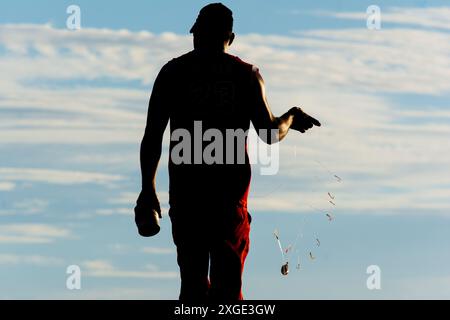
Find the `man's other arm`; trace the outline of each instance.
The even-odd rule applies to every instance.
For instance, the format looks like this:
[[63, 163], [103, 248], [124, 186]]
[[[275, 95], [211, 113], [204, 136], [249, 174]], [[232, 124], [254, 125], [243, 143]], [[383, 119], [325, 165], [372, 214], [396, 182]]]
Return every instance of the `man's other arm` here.
[[[253, 101], [251, 108], [251, 120], [260, 137], [267, 143], [271, 144], [282, 140], [287, 134], [290, 128], [299, 131], [303, 133], [315, 125], [320, 126], [320, 122], [312, 117], [303, 112], [300, 108], [294, 107], [279, 117], [275, 117], [271, 111], [266, 97], [264, 81], [258, 70], [257, 69], [253, 71], [252, 87]], [[276, 130], [276, 135], [272, 136], [268, 134], [264, 135], [260, 134], [265, 130], [272, 130]]]
[[155, 81], [149, 103], [146, 126], [140, 149], [140, 160], [142, 180], [142, 190], [137, 202], [138, 206], [150, 207], [156, 210], [161, 217], [161, 211], [156, 193], [156, 187], [155, 183], [157, 167], [161, 156], [163, 135], [169, 119], [169, 114], [168, 110], [169, 106], [168, 99], [168, 72], [166, 66], [162, 68]]

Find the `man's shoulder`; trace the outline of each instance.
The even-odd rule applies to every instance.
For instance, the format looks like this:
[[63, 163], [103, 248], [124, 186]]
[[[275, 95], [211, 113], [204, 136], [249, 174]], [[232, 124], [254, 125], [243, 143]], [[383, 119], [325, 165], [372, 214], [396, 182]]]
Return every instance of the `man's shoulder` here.
[[180, 69], [186, 66], [192, 59], [192, 52], [188, 52], [180, 56], [173, 58], [167, 62], [163, 65], [160, 71], [160, 74], [169, 75], [180, 71]]
[[[169, 61], [164, 65], [162, 69], [166, 73], [176, 72], [186, 67], [196, 63], [198, 57], [196, 57], [195, 51], [191, 51], [184, 54], [174, 58]], [[243, 60], [237, 56], [226, 53], [225, 52], [224, 56], [227, 61], [233, 65], [236, 69], [243, 70], [247, 72], [251, 72], [254, 73], [258, 72], [258, 68], [254, 65]]]
[[231, 61], [240, 68], [245, 70], [249, 72], [255, 72], [259, 69], [254, 65], [241, 59], [240, 57], [233, 55], [227, 53], [226, 55], [230, 61]]
[[175, 67], [183, 65], [188, 62], [192, 61], [193, 57], [193, 51], [191, 51], [174, 58], [173, 58], [164, 65], [170, 68], [171, 67]]
[[247, 62], [246, 62], [237, 56], [233, 55], [227, 53], [226, 55], [228, 58], [229, 59], [235, 63], [244, 67], [250, 67], [253, 65]]

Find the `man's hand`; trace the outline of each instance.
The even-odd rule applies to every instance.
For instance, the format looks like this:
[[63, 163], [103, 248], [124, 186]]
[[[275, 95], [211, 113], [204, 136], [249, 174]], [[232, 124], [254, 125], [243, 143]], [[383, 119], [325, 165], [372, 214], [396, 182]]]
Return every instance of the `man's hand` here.
[[160, 230], [159, 219], [162, 218], [160, 206], [157, 196], [156, 192], [153, 188], [152, 190], [142, 190], [137, 200], [135, 211], [135, 221], [138, 228], [139, 234], [144, 237], [149, 237], [157, 234]]
[[320, 122], [316, 119], [303, 112], [304, 111], [300, 108], [298, 107], [294, 107], [289, 110], [289, 112], [293, 117], [292, 123], [290, 127], [292, 129], [299, 131], [303, 133], [314, 126], [318, 126], [319, 127], [321, 126]]

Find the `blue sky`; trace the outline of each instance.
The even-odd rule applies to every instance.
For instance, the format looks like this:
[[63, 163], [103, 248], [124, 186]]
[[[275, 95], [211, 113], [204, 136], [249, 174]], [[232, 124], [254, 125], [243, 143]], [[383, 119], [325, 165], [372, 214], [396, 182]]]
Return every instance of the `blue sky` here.
[[[442, 1], [301, 1], [224, 1], [234, 12], [237, 41], [229, 51], [258, 66], [264, 76], [272, 109], [278, 115], [293, 105], [300, 105], [321, 120], [323, 127], [303, 135], [292, 133], [280, 147], [280, 172], [274, 176], [259, 176], [258, 166], [254, 167], [249, 209], [253, 216], [250, 253], [245, 270], [245, 294], [248, 299], [377, 298], [450, 298], [450, 235], [450, 165], [449, 125], [450, 68], [450, 8]], [[93, 298], [175, 299], [179, 293], [178, 269], [167, 216], [162, 221], [162, 232], [152, 239], [138, 238], [131, 213], [140, 185], [138, 150], [145, 122], [147, 102], [156, 73], [166, 61], [191, 49], [191, 39], [187, 32], [205, 1], [134, 1], [132, 5], [108, 1], [77, 1], [81, 9], [81, 31], [65, 30], [66, 10], [71, 1], [9, 1], [2, 3], [0, 13], [0, 236], [0, 298]], [[285, 247], [294, 242], [300, 229], [303, 236], [290, 260], [292, 267], [300, 256], [301, 268], [284, 277], [280, 274], [281, 258], [272, 234], [277, 227]], [[72, 291], [65, 289], [67, 265], [78, 264], [82, 271], [82, 290]], [[366, 29], [366, 8], [373, 3], [381, 6], [382, 28], [376, 31]], [[158, 193], [167, 213], [167, 155], [165, 151], [158, 176]], [[366, 267], [377, 264], [381, 269], [382, 290], [366, 289]], [[336, 197], [336, 207], [328, 203], [327, 191]], [[324, 212], [331, 212], [336, 219], [327, 222]], [[307, 258], [310, 251], [317, 257], [313, 262]], [[322, 246], [316, 247], [315, 238], [319, 238]], [[333, 175], [343, 177], [338, 183]]]

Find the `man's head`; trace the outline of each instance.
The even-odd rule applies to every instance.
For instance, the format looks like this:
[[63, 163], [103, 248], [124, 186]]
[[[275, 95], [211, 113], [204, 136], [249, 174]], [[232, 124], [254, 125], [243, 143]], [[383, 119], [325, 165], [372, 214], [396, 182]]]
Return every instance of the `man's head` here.
[[194, 36], [194, 47], [210, 47], [219, 49], [223, 49], [230, 45], [233, 41], [235, 36], [233, 32], [233, 20], [232, 11], [221, 3], [212, 3], [202, 8], [195, 22], [190, 31]]

